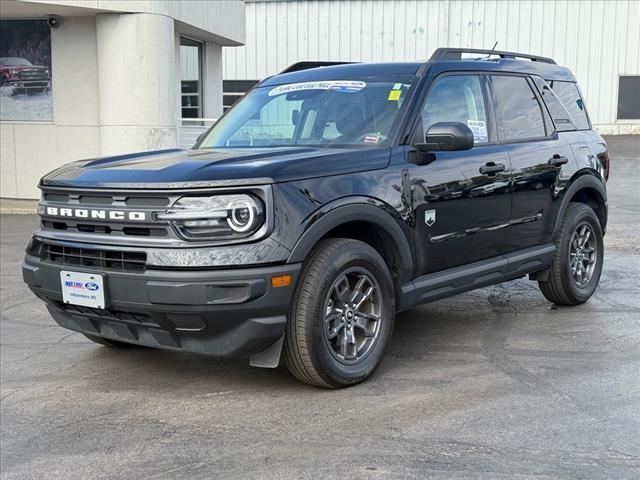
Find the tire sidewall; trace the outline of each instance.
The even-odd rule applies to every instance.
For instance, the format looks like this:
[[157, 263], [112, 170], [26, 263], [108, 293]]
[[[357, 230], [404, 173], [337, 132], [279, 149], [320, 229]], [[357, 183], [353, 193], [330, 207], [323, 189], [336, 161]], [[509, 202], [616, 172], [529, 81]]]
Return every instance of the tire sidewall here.
[[[392, 334], [395, 309], [393, 283], [387, 267], [380, 255], [372, 248], [361, 242], [353, 241], [337, 255], [323, 265], [321, 277], [319, 281], [319, 285], [315, 285], [311, 306], [311, 311], [303, 312], [309, 320], [307, 333], [311, 341], [309, 345], [313, 363], [317, 365], [318, 370], [328, 383], [338, 386], [342, 386], [357, 383], [368, 377], [376, 368], [382, 359], [386, 345]], [[382, 300], [381, 321], [379, 336], [371, 349], [363, 359], [355, 364], [345, 364], [336, 359], [329, 350], [325, 337], [324, 328], [324, 309], [332, 284], [342, 272], [353, 267], [362, 267], [368, 270], [375, 278], [378, 283]]]
[[[568, 223], [568, 227], [563, 234], [562, 241], [559, 253], [562, 264], [562, 281], [564, 289], [572, 299], [577, 303], [581, 303], [586, 301], [592, 296], [598, 285], [603, 267], [604, 251], [604, 246], [602, 230], [598, 219], [593, 210], [589, 207], [585, 205], [581, 205], [572, 212]], [[583, 223], [587, 223], [592, 229], [595, 235], [596, 246], [597, 250], [596, 259], [596, 266], [591, 278], [583, 288], [576, 284], [571, 275], [569, 261], [570, 243], [576, 227]]]

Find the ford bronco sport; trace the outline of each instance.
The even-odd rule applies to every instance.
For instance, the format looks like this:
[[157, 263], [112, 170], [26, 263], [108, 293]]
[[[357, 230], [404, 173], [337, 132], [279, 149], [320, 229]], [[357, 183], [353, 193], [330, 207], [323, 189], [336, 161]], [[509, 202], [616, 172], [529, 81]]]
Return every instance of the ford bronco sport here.
[[191, 150], [173, 149], [73, 162], [50, 173], [41, 180], [40, 227], [28, 244], [22, 273], [30, 289], [44, 302], [57, 323], [108, 346], [140, 345], [231, 358], [248, 358], [253, 366], [276, 367], [282, 359], [296, 378], [314, 385], [337, 388], [365, 380], [379, 364], [392, 333], [395, 313], [425, 302], [528, 275], [551, 303], [576, 306], [588, 300], [598, 285], [603, 263], [603, 239], [607, 218], [606, 181], [609, 165], [606, 143], [593, 131], [573, 73], [548, 58], [509, 52], [439, 48], [428, 62], [377, 64], [299, 63], [260, 83], [205, 133]]

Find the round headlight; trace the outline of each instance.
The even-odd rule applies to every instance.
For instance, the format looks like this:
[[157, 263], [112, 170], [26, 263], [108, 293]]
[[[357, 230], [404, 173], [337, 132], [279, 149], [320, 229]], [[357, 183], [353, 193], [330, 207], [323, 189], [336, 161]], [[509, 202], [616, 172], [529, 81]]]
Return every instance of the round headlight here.
[[255, 215], [255, 211], [252, 205], [245, 203], [244, 205], [240, 205], [232, 209], [229, 217], [227, 221], [230, 227], [237, 232], [245, 232], [251, 229], [251, 228], [254, 223]]
[[155, 216], [161, 220], [167, 220], [173, 223], [184, 238], [191, 239], [235, 239], [246, 238], [258, 231], [265, 221], [264, 208], [261, 200], [249, 194], [223, 194], [209, 197], [182, 197], [166, 212], [159, 213]]

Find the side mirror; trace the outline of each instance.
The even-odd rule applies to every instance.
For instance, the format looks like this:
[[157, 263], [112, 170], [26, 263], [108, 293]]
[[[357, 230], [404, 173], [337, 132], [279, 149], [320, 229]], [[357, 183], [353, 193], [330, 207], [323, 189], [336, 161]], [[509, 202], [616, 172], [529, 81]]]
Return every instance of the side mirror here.
[[422, 153], [437, 151], [450, 151], [467, 150], [472, 148], [474, 144], [474, 138], [473, 133], [469, 127], [462, 123], [458, 122], [440, 122], [432, 125], [425, 134], [425, 143], [414, 144], [416, 150]]

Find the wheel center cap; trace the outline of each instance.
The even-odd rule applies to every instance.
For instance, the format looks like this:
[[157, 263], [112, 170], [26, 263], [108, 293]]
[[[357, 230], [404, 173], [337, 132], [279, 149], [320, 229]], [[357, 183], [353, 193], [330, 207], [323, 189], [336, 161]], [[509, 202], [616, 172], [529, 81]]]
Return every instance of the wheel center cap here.
[[350, 310], [347, 310], [346, 315], [347, 319], [351, 320], [352, 319], [354, 315], [352, 310], [348, 309]]

